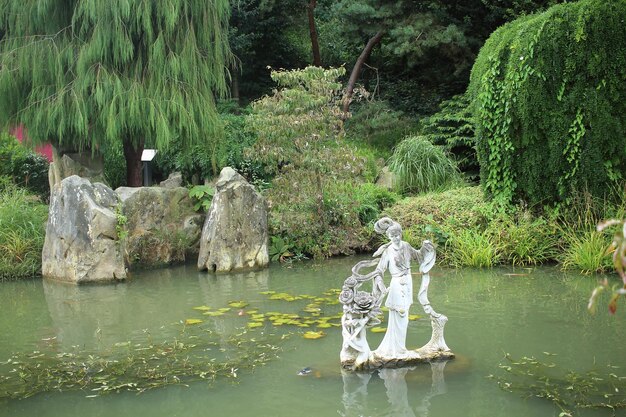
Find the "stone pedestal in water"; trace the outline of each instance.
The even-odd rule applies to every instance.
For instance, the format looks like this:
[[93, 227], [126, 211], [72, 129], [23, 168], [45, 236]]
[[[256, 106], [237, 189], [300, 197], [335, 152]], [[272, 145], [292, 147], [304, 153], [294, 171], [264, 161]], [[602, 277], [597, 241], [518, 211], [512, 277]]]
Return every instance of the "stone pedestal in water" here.
[[264, 267], [269, 264], [268, 245], [268, 214], [266, 200], [244, 178], [231, 168], [227, 167], [221, 171], [220, 176], [216, 184], [216, 192], [214, 196], [202, 230], [198, 263], [198, 269], [216, 272], [225, 272]]

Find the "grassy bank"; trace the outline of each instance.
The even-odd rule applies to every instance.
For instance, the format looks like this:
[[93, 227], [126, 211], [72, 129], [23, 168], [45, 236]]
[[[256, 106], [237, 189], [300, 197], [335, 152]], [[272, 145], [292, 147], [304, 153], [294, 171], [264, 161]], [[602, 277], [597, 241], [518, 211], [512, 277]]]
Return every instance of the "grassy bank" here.
[[522, 207], [516, 207], [506, 211], [496, 209], [484, 199], [480, 186], [453, 189], [439, 193], [432, 193], [406, 198], [385, 210], [384, 214], [393, 218], [404, 226], [404, 239], [417, 248], [425, 238], [437, 244], [439, 262], [456, 267], [488, 267], [500, 264], [518, 265], [522, 266], [557, 262], [563, 269], [577, 270], [584, 273], [605, 272], [613, 269], [609, 254], [612, 235], [596, 231], [597, 224], [605, 218], [623, 218], [625, 211], [622, 206], [582, 194], [572, 199], [569, 204], [555, 208], [532, 211]]
[[39, 199], [22, 189], [5, 182], [0, 191], [0, 281], [10, 281], [31, 278], [41, 274], [41, 254], [43, 245], [48, 209]]

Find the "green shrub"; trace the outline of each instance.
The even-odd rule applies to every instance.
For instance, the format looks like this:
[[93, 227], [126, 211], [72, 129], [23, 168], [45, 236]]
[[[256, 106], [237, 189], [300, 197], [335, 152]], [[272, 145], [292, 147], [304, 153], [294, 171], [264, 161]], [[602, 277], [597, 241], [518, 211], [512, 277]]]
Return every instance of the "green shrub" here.
[[393, 148], [405, 137], [417, 131], [417, 122], [407, 117], [403, 112], [391, 109], [387, 102], [375, 100], [362, 102], [345, 123], [346, 136], [353, 139], [367, 144], [376, 148], [386, 157], [390, 155]]
[[173, 172], [181, 172], [185, 181], [190, 184], [194, 179], [200, 183], [203, 179], [216, 177], [224, 166], [229, 166], [236, 170], [252, 183], [256, 183], [266, 179], [262, 164], [255, 162], [244, 154], [244, 150], [256, 143], [256, 134], [248, 127], [247, 118], [250, 112], [250, 107], [239, 108], [227, 102], [218, 106], [220, 120], [224, 133], [224, 139], [219, 141], [211, 141], [210, 146], [204, 145], [196, 145], [189, 147], [184, 147], [178, 143], [172, 144], [168, 149], [160, 150], [155, 159], [155, 171], [164, 178]]
[[21, 189], [11, 185], [0, 190], [0, 281], [25, 279], [41, 274], [41, 255], [45, 233], [45, 227], [48, 211], [47, 206], [41, 203], [38, 198]]
[[491, 212], [489, 204], [485, 200], [480, 187], [475, 186], [452, 189], [441, 193], [431, 193], [403, 199], [385, 210], [384, 214], [398, 222], [406, 229], [412, 227], [424, 227], [429, 225], [435, 228], [439, 228], [448, 232], [459, 233], [463, 230], [473, 228], [485, 228], [488, 220], [487, 215]]
[[455, 163], [447, 156], [442, 148], [435, 145], [422, 136], [414, 136], [406, 138], [397, 145], [389, 162], [389, 168], [396, 176], [396, 186], [401, 193], [424, 193], [434, 191], [440, 191], [457, 186], [462, 182], [459, 171]]
[[49, 163], [46, 158], [33, 152], [25, 147], [12, 135], [7, 132], [5, 132], [0, 135], [0, 176], [5, 176], [10, 178], [13, 183], [21, 187], [25, 188], [41, 197], [44, 201], [48, 200], [50, 191], [49, 187], [48, 174]]
[[532, 204], [544, 204], [567, 200], [573, 190], [587, 189], [595, 196], [604, 196], [607, 184], [623, 182], [626, 169], [626, 150], [623, 140], [626, 136], [626, 125], [623, 118], [626, 110], [626, 0], [605, 1], [597, 0], [584, 0], [557, 5], [540, 14], [523, 17], [496, 30], [482, 48], [473, 67], [469, 91], [474, 102], [478, 156], [481, 166], [481, 182], [488, 194], [500, 203], [507, 204], [520, 199]]
[[121, 142], [116, 142], [114, 143], [107, 143], [105, 147], [102, 148], [103, 154], [104, 176], [108, 185], [113, 189], [126, 185], [126, 163]]
[[461, 94], [453, 97], [449, 100], [443, 101], [438, 112], [422, 122], [422, 134], [435, 145], [442, 146], [457, 164], [460, 170], [468, 180], [477, 182], [479, 175], [479, 166], [476, 154], [475, 143], [474, 120], [470, 105], [470, 99], [468, 94]]
[[244, 156], [263, 167], [272, 184], [264, 192], [270, 205], [269, 226], [271, 236], [279, 237], [290, 246], [290, 252], [318, 257], [352, 253], [356, 249], [362, 249], [369, 241], [369, 234], [363, 229], [361, 219], [366, 222], [379, 207], [357, 195], [367, 194], [360, 184], [373, 179], [377, 170], [374, 154], [369, 148], [358, 148], [344, 140], [343, 124], [338, 92], [341, 86], [337, 80], [346, 70], [308, 67], [303, 70], [273, 71], [272, 78], [280, 87], [274, 93], [255, 102], [246, 121], [259, 138]]

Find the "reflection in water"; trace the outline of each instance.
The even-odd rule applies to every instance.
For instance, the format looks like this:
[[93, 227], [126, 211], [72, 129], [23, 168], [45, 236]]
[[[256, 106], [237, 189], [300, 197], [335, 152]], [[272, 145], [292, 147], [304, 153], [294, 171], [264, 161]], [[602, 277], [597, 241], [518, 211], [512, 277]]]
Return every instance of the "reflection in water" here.
[[[42, 280], [43, 291], [54, 330], [48, 337], [54, 337], [60, 348], [67, 351], [76, 346], [89, 349], [110, 347], [118, 343], [130, 341], [134, 343], [171, 340], [182, 330], [181, 322], [190, 317], [196, 318], [199, 314], [193, 307], [203, 305], [215, 308], [226, 307], [228, 301], [247, 299], [251, 293], [268, 290], [269, 270], [253, 271], [223, 276], [196, 272], [194, 267], [181, 266], [176, 268], [137, 272], [134, 278], [127, 282], [104, 285], [73, 285], [54, 281]], [[208, 319], [202, 318], [214, 325], [211, 330], [220, 335], [225, 346], [242, 322], [220, 317]]]
[[409, 403], [409, 390], [406, 379], [408, 372], [425, 372], [424, 367], [414, 368], [416, 367], [395, 369], [387, 368], [369, 373], [342, 371], [344, 389], [342, 401], [345, 410], [338, 413], [345, 417], [365, 416], [373, 407], [368, 404], [368, 385], [373, 374], [377, 373], [383, 381], [389, 405], [380, 415], [398, 417], [428, 417], [430, 408], [430, 402], [432, 398], [447, 392], [444, 376], [444, 369], [447, 361], [431, 362], [432, 383], [430, 389], [421, 393], [411, 391], [411, 399], [421, 398], [420, 404], [414, 407]]

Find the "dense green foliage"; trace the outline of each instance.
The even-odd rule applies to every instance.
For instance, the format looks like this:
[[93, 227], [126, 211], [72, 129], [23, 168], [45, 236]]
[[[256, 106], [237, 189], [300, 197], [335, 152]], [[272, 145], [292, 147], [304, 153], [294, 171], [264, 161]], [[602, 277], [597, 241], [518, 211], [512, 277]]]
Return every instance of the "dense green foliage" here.
[[547, 263], [558, 263], [562, 268], [588, 273], [608, 271], [611, 266], [611, 259], [607, 255], [607, 249], [611, 241], [610, 236], [598, 234], [595, 227], [602, 218], [623, 218], [626, 211], [623, 205], [614, 205], [610, 201], [594, 198], [589, 194], [578, 194], [574, 196], [572, 205], [538, 215], [523, 207], [514, 207], [505, 212], [486, 201], [480, 187], [474, 186], [454, 189], [438, 193], [431, 193], [403, 199], [383, 212], [404, 226], [404, 239], [415, 247], [420, 246], [424, 239], [429, 239], [437, 245], [438, 259], [441, 263], [457, 266], [487, 267], [499, 264], [528, 265]]
[[449, 100], [443, 101], [438, 112], [422, 122], [422, 134], [436, 145], [442, 146], [455, 161], [467, 179], [477, 182], [479, 174], [479, 166], [476, 154], [475, 143], [474, 120], [470, 107], [470, 100], [467, 94], [455, 96]]
[[8, 177], [12, 183], [25, 188], [39, 196], [44, 200], [48, 200], [50, 189], [49, 191], [48, 171], [49, 165], [47, 159], [26, 148], [12, 135], [7, 132], [0, 134], [0, 176]]
[[45, 227], [48, 211], [47, 206], [41, 203], [38, 198], [13, 185], [0, 185], [0, 281], [11, 280], [16, 280], [34, 277], [41, 273], [41, 255], [45, 232]]
[[350, 252], [366, 246], [370, 234], [362, 226], [372, 220], [385, 205], [395, 200], [395, 196], [365, 182], [375, 180], [378, 169], [373, 154], [365, 145], [357, 147], [343, 139], [343, 114], [340, 108], [337, 92], [341, 85], [335, 80], [344, 73], [343, 68], [324, 70], [316, 66], [297, 71], [273, 71], [272, 76], [279, 87], [272, 96], [267, 96], [253, 103], [248, 123], [258, 136], [258, 140], [246, 155], [254, 162], [261, 165], [266, 175], [271, 176], [271, 187], [265, 191], [270, 204], [270, 234], [282, 238], [282, 246], [291, 248], [292, 252], [321, 257]]
[[533, 204], [558, 202], [567, 199], [573, 190], [587, 189], [594, 195], [604, 195], [607, 184], [623, 181], [626, 168], [626, 125], [622, 116], [626, 113], [626, 2], [622, 0], [607, 1], [586, 0], [555, 6], [541, 14], [524, 17], [499, 29], [491, 36], [482, 49], [473, 68], [470, 92], [475, 102], [477, 149], [480, 162], [482, 183], [488, 194], [498, 202], [506, 204], [522, 199]]
[[461, 182], [460, 174], [456, 165], [446, 154], [442, 147], [436, 146], [423, 136], [409, 136], [397, 145], [389, 161], [389, 168], [396, 175], [395, 181], [397, 189], [402, 193], [423, 193], [435, 191], [441, 191], [453, 187]]
[[161, 149], [174, 142], [186, 147], [192, 144], [214, 141], [222, 136], [214, 105], [214, 94], [225, 95], [227, 88], [225, 66], [231, 61], [227, 38], [227, 28], [230, 9], [228, 1], [169, 0], [167, 6], [144, 0], [129, 0], [121, 2], [65, 0], [61, 1], [5, 0], [0, 3], [0, 27], [3, 37], [0, 47], [0, 123], [5, 124], [22, 124], [28, 127], [30, 138], [36, 143], [48, 141], [64, 147], [95, 150], [113, 143], [123, 142], [128, 169], [136, 169], [144, 145]]
[[396, 144], [400, 142], [404, 137], [417, 131], [417, 124], [415, 120], [411, 118], [401, 111], [392, 109], [387, 102], [378, 100], [367, 100], [352, 108], [352, 116], [346, 120], [345, 124], [346, 136], [351, 139], [368, 144], [380, 152], [384, 157], [388, 157]]

